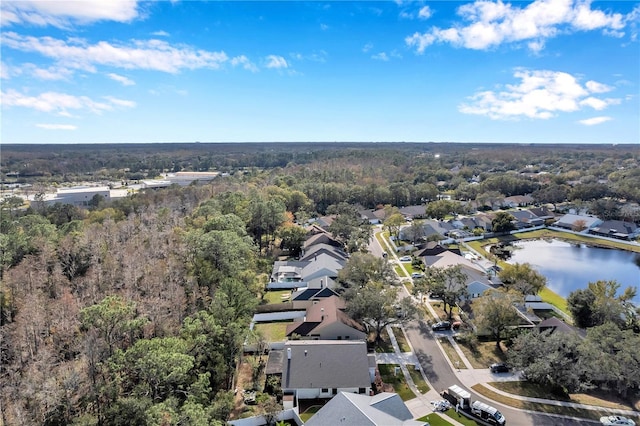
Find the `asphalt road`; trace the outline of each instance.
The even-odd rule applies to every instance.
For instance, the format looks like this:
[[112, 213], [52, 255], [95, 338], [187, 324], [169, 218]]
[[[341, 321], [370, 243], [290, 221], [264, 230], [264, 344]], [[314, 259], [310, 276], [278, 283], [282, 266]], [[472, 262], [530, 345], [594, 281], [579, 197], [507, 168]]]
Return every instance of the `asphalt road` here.
[[[508, 426], [562, 426], [599, 425], [600, 422], [583, 419], [576, 419], [553, 416], [541, 413], [519, 410], [485, 399], [471, 389], [466, 388], [459, 380], [436, 343], [433, 333], [428, 325], [423, 321], [414, 321], [405, 325], [406, 335], [409, 340], [430, 384], [439, 392], [446, 389], [450, 386], [456, 384], [466, 389], [470, 392], [472, 400], [479, 400], [495, 407], [505, 416]], [[382, 250], [376, 239], [372, 238], [369, 245], [370, 252], [376, 256], [382, 257]], [[409, 294], [403, 288], [401, 298]]]
[[471, 389], [466, 388], [458, 379], [434, 340], [434, 336], [428, 325], [423, 321], [414, 321], [405, 326], [406, 335], [409, 340], [430, 384], [439, 392], [446, 389], [450, 386], [456, 384], [466, 389], [470, 392], [472, 400], [480, 400], [499, 409], [505, 417], [509, 426], [561, 426], [595, 425], [599, 425], [599, 422], [580, 419], [561, 418], [540, 413], [527, 412], [519, 410], [485, 399]]

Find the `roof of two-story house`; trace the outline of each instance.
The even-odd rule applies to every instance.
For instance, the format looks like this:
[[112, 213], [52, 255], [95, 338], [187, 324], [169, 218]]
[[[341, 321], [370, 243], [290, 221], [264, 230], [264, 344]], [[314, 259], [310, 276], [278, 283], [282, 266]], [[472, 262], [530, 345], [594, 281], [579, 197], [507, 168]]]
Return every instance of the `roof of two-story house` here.
[[345, 306], [344, 300], [334, 295], [323, 299], [314, 303], [308, 307], [303, 321], [298, 321], [288, 325], [286, 329], [286, 336], [291, 337], [297, 335], [304, 339], [310, 338], [320, 340], [366, 340], [366, 335], [364, 327], [350, 317], [344, 312]]

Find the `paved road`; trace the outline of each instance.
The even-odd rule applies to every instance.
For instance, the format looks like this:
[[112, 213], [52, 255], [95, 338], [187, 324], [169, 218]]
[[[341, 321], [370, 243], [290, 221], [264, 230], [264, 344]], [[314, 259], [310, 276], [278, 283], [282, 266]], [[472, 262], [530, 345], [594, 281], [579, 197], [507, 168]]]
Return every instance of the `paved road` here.
[[[503, 413], [509, 426], [562, 426], [599, 425], [600, 422], [581, 419], [560, 418], [555, 416], [515, 409], [486, 399], [469, 389], [459, 380], [436, 343], [433, 333], [427, 323], [423, 321], [413, 321], [405, 326], [405, 332], [421, 365], [430, 384], [439, 392], [455, 384], [467, 389], [471, 394], [472, 400], [479, 400], [496, 407]], [[382, 250], [376, 239], [372, 238], [369, 245], [370, 251], [375, 255], [381, 257]], [[409, 296], [404, 286], [400, 297]]]
[[[413, 347], [414, 351], [431, 385], [439, 392], [454, 384], [467, 388], [464, 384], [458, 380], [456, 375], [435, 342], [433, 334], [427, 324], [423, 321], [415, 321], [405, 326], [405, 332]], [[536, 413], [531, 413], [511, 408], [485, 399], [468, 388], [473, 400], [480, 400], [499, 409], [505, 417], [509, 426], [548, 426], [561, 425], [574, 426], [592, 424], [596, 425], [601, 423], [588, 421], [583, 419], [567, 419]]]

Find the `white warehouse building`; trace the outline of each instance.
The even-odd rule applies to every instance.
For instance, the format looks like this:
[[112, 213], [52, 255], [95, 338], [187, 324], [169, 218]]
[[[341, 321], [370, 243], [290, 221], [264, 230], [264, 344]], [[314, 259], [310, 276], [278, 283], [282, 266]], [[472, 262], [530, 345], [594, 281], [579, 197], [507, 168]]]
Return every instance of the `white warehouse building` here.
[[105, 186], [94, 187], [80, 186], [78, 187], [66, 188], [58, 189], [56, 194], [48, 194], [44, 200], [45, 204], [52, 205], [57, 203], [66, 204], [70, 204], [78, 206], [88, 206], [93, 197], [97, 195], [101, 196], [106, 201], [111, 201], [111, 192], [109, 187]]

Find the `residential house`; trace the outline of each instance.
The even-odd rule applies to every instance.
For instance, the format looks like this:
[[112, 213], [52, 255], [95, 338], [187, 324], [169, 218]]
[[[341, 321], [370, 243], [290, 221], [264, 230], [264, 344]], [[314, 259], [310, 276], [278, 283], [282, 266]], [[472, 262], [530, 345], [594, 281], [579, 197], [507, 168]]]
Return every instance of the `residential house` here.
[[520, 229], [533, 227], [540, 226], [544, 225], [544, 220], [536, 216], [532, 211], [528, 210], [514, 210], [509, 212], [515, 219], [515, 225], [516, 229]]
[[324, 243], [318, 243], [313, 245], [307, 247], [307, 248], [299, 259], [301, 261], [311, 261], [320, 254], [326, 254], [335, 258], [340, 261], [347, 261], [348, 255], [342, 248], [332, 245]]
[[306, 426], [344, 425], [357, 426], [428, 426], [427, 422], [413, 420], [413, 416], [398, 394], [385, 392], [374, 396], [340, 392], [306, 422]]
[[546, 207], [542, 206], [543, 207], [536, 207], [529, 209], [531, 212], [544, 221], [551, 219], [553, 219], [556, 217], [555, 212]]
[[451, 250], [439, 244], [438, 242], [430, 241], [425, 244], [423, 248], [415, 253], [416, 258], [417, 257], [436, 256], [446, 251], [450, 251], [458, 255], [462, 255], [459, 249], [455, 249]]
[[589, 230], [589, 233], [594, 235], [624, 240], [632, 240], [639, 236], [640, 236], [640, 228], [635, 223], [617, 220], [607, 220]]
[[312, 246], [318, 244], [325, 244], [340, 248], [344, 245], [338, 241], [334, 238], [333, 238], [328, 232], [321, 233], [315, 234], [306, 239], [303, 245], [303, 250], [308, 250]]
[[305, 229], [307, 237], [309, 237], [318, 234], [328, 234], [328, 231], [320, 226], [316, 223], [312, 223], [312, 224], [305, 226]]
[[363, 221], [367, 221], [371, 224], [382, 224], [385, 218], [385, 213], [384, 209], [362, 209], [358, 211]]
[[299, 290], [292, 293], [290, 298], [294, 309], [306, 309], [315, 303], [332, 296], [340, 296], [330, 287], [323, 287], [319, 288], [310, 286]]
[[314, 257], [312, 261], [307, 261], [301, 272], [302, 277], [304, 281], [308, 282], [314, 279], [328, 277], [335, 280], [338, 275], [338, 271], [343, 268], [346, 263], [346, 260], [339, 260], [328, 254], [320, 254]]
[[322, 228], [327, 229], [328, 229], [335, 219], [337, 215], [330, 215], [328, 216], [323, 216], [316, 219], [315, 223]]
[[399, 209], [400, 213], [406, 218], [415, 219], [420, 219], [426, 217], [426, 207], [423, 203], [422, 205], [414, 205], [403, 207]]
[[554, 226], [565, 229], [577, 231], [587, 230], [596, 227], [603, 222], [598, 218], [593, 216], [580, 215], [576, 214], [565, 214], [554, 223]]
[[460, 255], [448, 250], [447, 250], [435, 255], [430, 255], [421, 257], [426, 267], [446, 268], [461, 265], [467, 268], [471, 271], [475, 271], [480, 274], [485, 274], [484, 269], [480, 266]]
[[309, 262], [305, 261], [275, 261], [273, 267], [271, 278], [271, 282], [293, 282], [297, 283], [303, 281], [302, 271], [304, 267], [308, 265]]
[[366, 342], [346, 340], [339, 341], [315, 340], [291, 340], [285, 342], [282, 360], [282, 380], [281, 384], [283, 391], [285, 408], [292, 408], [288, 404], [297, 405], [298, 399], [330, 398], [341, 392], [355, 393], [367, 395], [371, 392], [371, 388], [375, 373], [375, 354], [371, 354], [372, 362], [367, 352]]
[[345, 306], [344, 300], [334, 295], [316, 302], [307, 308], [305, 317], [303, 321], [297, 321], [288, 325], [286, 329], [286, 336], [290, 338], [295, 335], [301, 339], [326, 340], [365, 340], [367, 336], [364, 327], [350, 317], [344, 312]]
[[579, 335], [581, 337], [586, 337], [586, 332], [582, 330], [576, 328], [568, 324], [556, 317], [551, 317], [543, 321], [542, 321], [536, 326], [541, 333], [546, 331], [550, 333], [575, 334]]
[[503, 206], [510, 208], [525, 207], [533, 204], [535, 199], [530, 195], [515, 195], [513, 196], [505, 197], [503, 201]]

